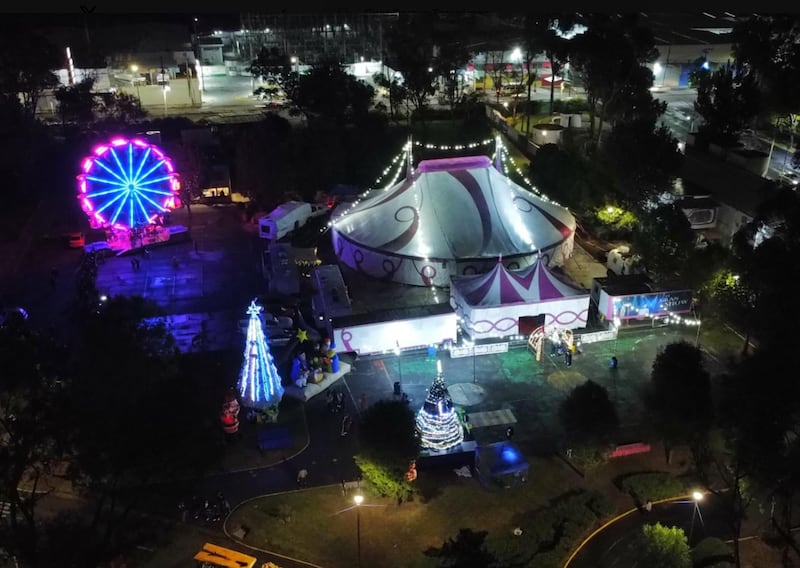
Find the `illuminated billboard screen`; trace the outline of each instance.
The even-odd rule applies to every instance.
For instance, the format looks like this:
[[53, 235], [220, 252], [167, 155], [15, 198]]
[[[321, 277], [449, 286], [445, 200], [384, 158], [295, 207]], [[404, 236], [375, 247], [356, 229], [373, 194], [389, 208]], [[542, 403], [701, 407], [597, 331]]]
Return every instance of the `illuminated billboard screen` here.
[[654, 292], [650, 293], [621, 296], [613, 298], [613, 317], [621, 320], [666, 315], [670, 313], [685, 313], [691, 311], [692, 303], [692, 290], [680, 290], [678, 291]]

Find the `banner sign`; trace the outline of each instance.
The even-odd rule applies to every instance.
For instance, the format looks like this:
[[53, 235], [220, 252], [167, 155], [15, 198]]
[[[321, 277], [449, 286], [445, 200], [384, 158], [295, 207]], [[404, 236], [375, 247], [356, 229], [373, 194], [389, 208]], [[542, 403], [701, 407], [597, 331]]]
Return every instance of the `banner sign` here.
[[491, 354], [504, 353], [508, 352], [509, 348], [509, 343], [505, 342], [500, 343], [481, 344], [471, 347], [452, 347], [450, 350], [450, 354], [451, 358], [459, 358], [471, 356], [487, 355]]

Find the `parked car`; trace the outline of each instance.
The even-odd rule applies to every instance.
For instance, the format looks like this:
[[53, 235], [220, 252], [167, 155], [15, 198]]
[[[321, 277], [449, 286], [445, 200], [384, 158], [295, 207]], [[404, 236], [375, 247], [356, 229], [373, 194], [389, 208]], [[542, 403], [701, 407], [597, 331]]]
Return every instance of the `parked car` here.
[[68, 246], [71, 248], [81, 248], [85, 246], [85, 237], [84, 233], [80, 232], [73, 232], [67, 235]]
[[797, 187], [800, 183], [800, 175], [793, 171], [787, 170], [780, 174], [779, 181], [785, 185], [793, 187]]

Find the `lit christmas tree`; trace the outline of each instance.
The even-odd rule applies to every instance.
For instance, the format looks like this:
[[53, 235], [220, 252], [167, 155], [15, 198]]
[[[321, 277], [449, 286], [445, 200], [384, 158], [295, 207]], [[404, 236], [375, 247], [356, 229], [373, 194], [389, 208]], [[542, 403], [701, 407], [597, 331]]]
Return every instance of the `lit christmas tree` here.
[[264, 333], [260, 313], [264, 309], [253, 300], [247, 311], [250, 316], [243, 362], [239, 379], [239, 391], [244, 407], [262, 410], [277, 406], [283, 396], [284, 390]]
[[463, 429], [444, 380], [441, 368], [441, 361], [437, 361], [437, 375], [430, 389], [423, 406], [417, 415], [416, 422], [417, 429], [420, 433], [421, 445], [424, 449], [439, 451], [450, 449], [460, 444], [463, 440]]

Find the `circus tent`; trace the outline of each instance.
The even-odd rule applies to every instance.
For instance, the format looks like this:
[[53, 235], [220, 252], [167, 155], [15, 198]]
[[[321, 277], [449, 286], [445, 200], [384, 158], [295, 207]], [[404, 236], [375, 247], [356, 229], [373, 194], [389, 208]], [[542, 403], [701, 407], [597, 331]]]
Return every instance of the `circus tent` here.
[[510, 271], [499, 261], [490, 272], [482, 275], [454, 278], [450, 288], [450, 302], [461, 322], [461, 327], [473, 340], [494, 337], [503, 337], [529, 331], [520, 329], [520, 318], [528, 318], [547, 328], [572, 329], [586, 326], [590, 297], [589, 292], [567, 282], [552, 272], [543, 261], [536, 261], [524, 270]]
[[450, 286], [450, 276], [480, 274], [492, 269], [499, 257], [511, 270], [531, 266], [539, 253], [546, 264], [559, 265], [572, 254], [576, 222], [568, 210], [517, 185], [494, 167], [486, 155], [424, 161], [404, 180], [383, 190], [374, 190], [356, 205], [332, 220], [332, 238], [335, 251], [340, 261], [357, 271], [374, 278], [420, 286]]

